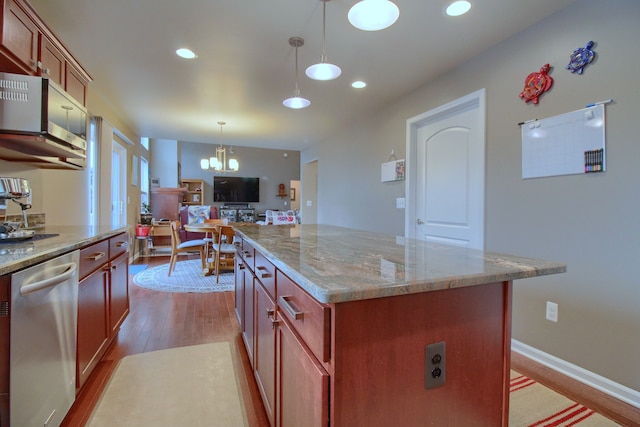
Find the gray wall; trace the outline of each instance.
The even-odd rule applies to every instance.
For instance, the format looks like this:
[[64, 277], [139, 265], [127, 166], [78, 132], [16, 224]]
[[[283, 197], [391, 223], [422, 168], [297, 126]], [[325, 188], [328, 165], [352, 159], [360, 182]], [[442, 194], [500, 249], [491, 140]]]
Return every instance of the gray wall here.
[[[640, 35], [640, 3], [636, 0], [577, 0], [573, 5], [513, 37], [445, 75], [402, 97], [375, 116], [367, 117], [323, 142], [302, 152], [301, 162], [318, 159], [318, 222], [402, 235], [404, 231], [404, 211], [395, 208], [395, 197], [404, 197], [404, 183], [379, 183], [380, 165], [394, 148], [397, 158], [404, 157], [407, 119], [482, 88], [487, 88], [487, 140], [485, 245], [487, 250], [563, 261], [569, 266], [566, 274], [519, 281], [514, 284], [513, 338], [635, 390], [640, 390], [640, 341], [637, 336], [640, 329], [640, 288], [636, 268], [640, 255], [640, 228], [637, 221], [640, 208], [640, 145], [638, 141], [638, 113], [640, 56], [637, 52]], [[616, 101], [606, 107], [607, 171], [601, 174], [565, 176], [521, 180], [521, 140], [518, 122], [534, 118], [544, 118], [583, 108], [587, 103], [612, 98]], [[518, 98], [525, 77], [546, 63], [553, 65], [551, 76], [556, 80], [552, 90], [542, 97], [539, 106], [528, 105]], [[590, 40], [596, 41], [597, 60], [580, 76], [571, 74], [564, 68], [572, 51]], [[559, 303], [559, 323], [545, 321], [545, 301]]]
[[[235, 158], [240, 162], [240, 170], [232, 176], [247, 177], [260, 177], [260, 203], [251, 204], [258, 212], [263, 212], [267, 209], [290, 210], [290, 202], [288, 196], [283, 198], [277, 197], [278, 185], [282, 182], [286, 187], [286, 194], [289, 195], [290, 180], [300, 180], [300, 151], [266, 149], [246, 147], [235, 147]], [[210, 144], [187, 142], [180, 142], [179, 158], [181, 178], [203, 179], [205, 183], [204, 190], [204, 204], [221, 205], [221, 203], [213, 203], [213, 176], [218, 174], [200, 169], [200, 159], [215, 155], [215, 145]], [[154, 153], [158, 149], [158, 145], [153, 145]]]

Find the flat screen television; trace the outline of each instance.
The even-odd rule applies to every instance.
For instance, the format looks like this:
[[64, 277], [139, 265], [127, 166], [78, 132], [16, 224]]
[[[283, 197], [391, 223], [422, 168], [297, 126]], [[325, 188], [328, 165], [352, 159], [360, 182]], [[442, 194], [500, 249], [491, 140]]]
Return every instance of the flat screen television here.
[[243, 177], [214, 176], [213, 186], [214, 196], [214, 202], [239, 203], [259, 203], [259, 178]]

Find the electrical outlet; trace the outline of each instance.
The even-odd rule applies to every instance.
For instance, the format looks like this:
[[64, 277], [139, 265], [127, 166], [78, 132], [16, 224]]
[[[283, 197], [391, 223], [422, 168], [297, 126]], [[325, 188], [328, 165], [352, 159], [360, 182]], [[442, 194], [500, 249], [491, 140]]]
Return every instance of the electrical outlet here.
[[553, 302], [547, 301], [546, 306], [546, 319], [553, 322], [558, 322], [558, 304]]
[[440, 342], [436, 343], [433, 343], [426, 346], [425, 381], [425, 389], [431, 389], [444, 385], [446, 378], [446, 349], [445, 342]]

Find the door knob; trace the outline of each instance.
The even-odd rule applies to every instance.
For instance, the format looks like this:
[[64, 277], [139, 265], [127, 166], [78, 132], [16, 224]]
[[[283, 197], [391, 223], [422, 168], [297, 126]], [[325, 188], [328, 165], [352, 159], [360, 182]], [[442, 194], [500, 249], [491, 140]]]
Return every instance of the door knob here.
[[420, 225], [424, 224], [424, 221], [422, 219], [418, 218], [416, 221], [416, 223]]

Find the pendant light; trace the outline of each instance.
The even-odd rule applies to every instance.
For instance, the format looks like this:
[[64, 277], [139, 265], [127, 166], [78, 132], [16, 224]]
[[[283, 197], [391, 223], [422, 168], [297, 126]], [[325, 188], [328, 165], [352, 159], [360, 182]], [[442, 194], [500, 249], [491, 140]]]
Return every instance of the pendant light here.
[[310, 78], [316, 80], [332, 80], [338, 77], [341, 73], [341, 69], [335, 65], [327, 62], [327, 58], [325, 46], [326, 30], [326, 3], [331, 0], [321, 0], [323, 3], [323, 15], [322, 54], [320, 63], [309, 66], [306, 70], [306, 75]]
[[362, 0], [354, 5], [348, 12], [348, 20], [356, 28], [366, 31], [376, 31], [384, 29], [395, 23], [399, 16], [399, 9], [394, 3], [388, 0]]
[[298, 85], [298, 47], [303, 46], [304, 44], [304, 39], [301, 37], [292, 37], [288, 39], [290, 45], [295, 48], [295, 70], [296, 82], [295, 87], [294, 96], [284, 100], [282, 104], [286, 107], [294, 109], [299, 109], [304, 108], [310, 105], [310, 101], [300, 96], [300, 91]]
[[[222, 144], [222, 126], [226, 124], [224, 121], [218, 121], [220, 128], [220, 143], [219, 147], [216, 147], [216, 153], [215, 157], [211, 157], [208, 159], [201, 159], [200, 163], [201, 169], [207, 170], [211, 169], [216, 172], [224, 173], [229, 172], [237, 172], [239, 168], [239, 163], [236, 159], [230, 158], [228, 164], [228, 168], [227, 170], [226, 151]], [[233, 154], [233, 150], [231, 149], [229, 154]]]

